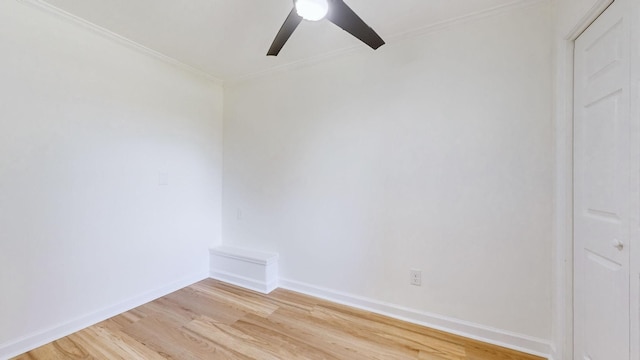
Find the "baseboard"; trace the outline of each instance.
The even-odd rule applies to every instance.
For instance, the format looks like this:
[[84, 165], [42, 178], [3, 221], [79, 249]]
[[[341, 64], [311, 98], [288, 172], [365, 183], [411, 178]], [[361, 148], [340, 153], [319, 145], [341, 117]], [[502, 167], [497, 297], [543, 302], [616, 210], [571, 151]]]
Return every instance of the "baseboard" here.
[[252, 250], [242, 248], [227, 246], [219, 246], [214, 248], [210, 249], [210, 277], [219, 280], [266, 294], [277, 288], [278, 282], [278, 254]]
[[211, 270], [210, 278], [218, 280], [234, 285], [244, 288], [259, 292], [265, 294], [269, 293], [278, 287], [277, 282], [267, 283], [263, 281], [260, 281], [234, 274], [222, 271], [215, 271]]
[[7, 359], [21, 354], [61, 338], [122, 313], [192, 284], [208, 277], [208, 273], [197, 273], [166, 285], [159, 288], [131, 298], [115, 305], [107, 307], [79, 317], [75, 319], [26, 336], [4, 344], [0, 344], [0, 359]]
[[429, 313], [396, 305], [312, 285], [300, 282], [281, 278], [278, 283], [280, 287], [286, 289], [376, 313], [465, 337], [527, 353], [551, 359], [552, 347], [551, 343], [546, 340], [489, 327], [470, 322]]

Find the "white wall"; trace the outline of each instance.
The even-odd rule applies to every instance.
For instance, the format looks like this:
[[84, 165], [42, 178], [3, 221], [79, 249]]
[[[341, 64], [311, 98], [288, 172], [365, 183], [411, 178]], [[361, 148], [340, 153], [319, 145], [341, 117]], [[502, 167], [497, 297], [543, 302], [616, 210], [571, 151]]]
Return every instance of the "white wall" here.
[[[282, 278], [413, 309], [425, 311], [539, 339], [551, 340], [551, 272], [553, 167], [551, 17], [547, 2], [486, 18], [462, 24], [435, 33], [388, 44], [375, 53], [365, 49], [318, 64], [231, 85], [225, 88], [223, 215], [223, 238], [225, 244], [279, 252]], [[409, 268], [423, 270], [423, 287], [409, 286]]]
[[[14, 1], [0, 1], [0, 358], [51, 336], [60, 335], [70, 321], [77, 325], [118, 309], [118, 304], [132, 304], [149, 296], [206, 276], [208, 269], [208, 248], [220, 241], [222, 122], [222, 89], [220, 85], [145, 55], [60, 18]], [[160, 177], [166, 177], [169, 185], [159, 186]]]

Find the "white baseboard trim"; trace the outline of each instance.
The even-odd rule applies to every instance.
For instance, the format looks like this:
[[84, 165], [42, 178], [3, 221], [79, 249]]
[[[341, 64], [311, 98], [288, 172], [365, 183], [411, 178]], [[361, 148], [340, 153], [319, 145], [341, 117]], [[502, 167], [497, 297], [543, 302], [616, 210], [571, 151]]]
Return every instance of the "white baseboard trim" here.
[[207, 272], [194, 274], [156, 289], [131, 298], [115, 305], [104, 308], [69, 321], [0, 345], [0, 359], [8, 359], [39, 347], [95, 324], [132, 309], [199, 281], [208, 278]]
[[227, 272], [221, 271], [215, 271], [211, 270], [210, 278], [221, 281], [244, 288], [259, 292], [265, 294], [269, 293], [278, 287], [277, 282], [268, 283], [261, 281], [256, 280]]
[[500, 346], [550, 359], [553, 347], [550, 341], [469, 322], [404, 307], [367, 298], [320, 287], [305, 283], [281, 278], [279, 282], [280, 287], [286, 289], [372, 312], [435, 329]]
[[210, 277], [219, 280], [266, 294], [277, 288], [278, 282], [278, 254], [228, 246], [218, 246], [210, 249]]

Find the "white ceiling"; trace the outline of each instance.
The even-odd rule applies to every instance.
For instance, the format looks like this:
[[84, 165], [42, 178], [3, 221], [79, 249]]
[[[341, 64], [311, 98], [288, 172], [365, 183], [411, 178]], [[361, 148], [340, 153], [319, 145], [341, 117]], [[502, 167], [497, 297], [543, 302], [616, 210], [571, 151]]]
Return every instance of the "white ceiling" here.
[[[314, 58], [332, 52], [357, 46], [367, 47], [352, 36], [325, 20], [317, 23], [303, 22], [290, 39], [278, 57], [267, 57], [266, 53], [279, 28], [293, 6], [292, 0], [44, 0], [49, 4], [108, 30], [223, 80], [231, 80], [291, 63]], [[514, 2], [514, 0], [346, 0], [344, 1], [387, 41], [397, 35], [409, 32], [446, 20]]]

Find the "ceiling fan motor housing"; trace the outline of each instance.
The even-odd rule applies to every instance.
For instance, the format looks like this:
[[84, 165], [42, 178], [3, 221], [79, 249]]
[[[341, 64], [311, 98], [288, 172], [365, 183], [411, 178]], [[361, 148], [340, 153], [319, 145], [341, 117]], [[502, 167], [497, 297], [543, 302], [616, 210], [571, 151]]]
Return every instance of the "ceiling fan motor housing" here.
[[313, 21], [317, 21], [323, 19], [327, 14], [329, 10], [329, 5], [327, 0], [295, 0], [294, 5], [296, 9], [297, 14], [306, 20]]

